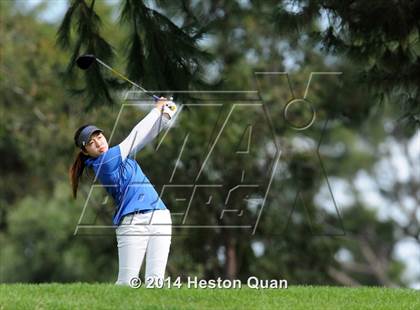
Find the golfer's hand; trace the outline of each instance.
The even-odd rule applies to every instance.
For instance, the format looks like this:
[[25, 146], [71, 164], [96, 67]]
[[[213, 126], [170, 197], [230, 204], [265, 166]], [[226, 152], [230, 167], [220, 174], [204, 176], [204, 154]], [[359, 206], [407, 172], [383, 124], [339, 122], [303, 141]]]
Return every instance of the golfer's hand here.
[[169, 101], [168, 99], [164, 97], [160, 97], [156, 104], [156, 108], [157, 108], [164, 113], [163, 114], [166, 118], [170, 119], [173, 117], [177, 110], [177, 106], [176, 105], [172, 100], [172, 97]]
[[162, 108], [165, 104], [169, 102], [167, 98], [163, 97], [160, 97], [158, 101], [156, 101], [155, 106], [157, 108], [160, 110], [162, 110]]

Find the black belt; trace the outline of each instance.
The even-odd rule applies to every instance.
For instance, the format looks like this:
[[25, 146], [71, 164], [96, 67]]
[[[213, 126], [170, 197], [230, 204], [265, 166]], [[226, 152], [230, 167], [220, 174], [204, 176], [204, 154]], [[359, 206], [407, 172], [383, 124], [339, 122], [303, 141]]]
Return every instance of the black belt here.
[[142, 210], [137, 210], [131, 213], [134, 214], [142, 214], [149, 213], [155, 211], [155, 209], [146, 209]]

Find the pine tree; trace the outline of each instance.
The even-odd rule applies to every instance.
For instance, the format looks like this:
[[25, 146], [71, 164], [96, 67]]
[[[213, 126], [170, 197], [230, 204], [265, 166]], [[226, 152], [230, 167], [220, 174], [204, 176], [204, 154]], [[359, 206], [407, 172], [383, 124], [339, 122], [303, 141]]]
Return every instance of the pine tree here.
[[[394, 98], [394, 102], [398, 102], [404, 118], [416, 126], [420, 125], [420, 42], [419, 38], [420, 24], [419, 20], [420, 12], [420, 2], [408, 0], [390, 1], [374, 0], [370, 1], [358, 0], [295, 0], [291, 1], [283, 1], [278, 6], [273, 15], [278, 30], [283, 33], [306, 30], [310, 32], [315, 43], [321, 43], [323, 48], [328, 52], [335, 54], [348, 56], [355, 65], [362, 65], [360, 72], [361, 81], [371, 87], [380, 99]], [[327, 28], [321, 29], [314, 27], [315, 22], [321, 18], [327, 22]]]
[[[192, 83], [202, 83], [201, 74], [201, 63], [210, 59], [210, 55], [199, 49], [197, 42], [201, 37], [201, 33], [198, 29], [188, 26], [178, 26], [158, 9], [145, 6], [144, 1], [130, 0], [122, 1], [122, 8], [117, 27], [128, 27], [129, 31], [126, 40], [125, 56], [126, 60], [126, 69], [128, 78], [143, 85], [146, 89], [161, 90], [188, 90]], [[100, 17], [95, 10], [95, 1], [73, 0], [57, 32], [57, 43], [64, 49], [71, 49], [72, 52], [65, 76], [67, 82], [73, 84], [73, 94], [87, 94], [88, 100], [87, 109], [103, 103], [113, 104], [114, 100], [111, 95], [111, 91], [121, 89], [123, 85], [114, 78], [105, 76], [95, 62], [85, 75], [85, 88], [74, 88], [75, 61], [81, 54], [92, 54], [107, 63], [112, 65], [116, 54], [115, 50], [101, 33], [102, 22]], [[71, 38], [74, 31], [75, 39]]]

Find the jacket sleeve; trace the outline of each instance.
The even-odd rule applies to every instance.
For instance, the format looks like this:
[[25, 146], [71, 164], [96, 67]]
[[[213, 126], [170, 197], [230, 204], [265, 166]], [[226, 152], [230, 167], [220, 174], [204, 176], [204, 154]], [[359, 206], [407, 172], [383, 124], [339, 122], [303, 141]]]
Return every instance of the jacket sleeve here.
[[161, 111], [157, 108], [153, 108], [132, 130], [128, 136], [119, 144], [121, 153], [122, 160], [125, 160], [130, 154], [134, 154], [142, 149], [142, 148], [156, 137], [162, 129], [167, 128], [170, 121], [166, 115], [161, 113]]

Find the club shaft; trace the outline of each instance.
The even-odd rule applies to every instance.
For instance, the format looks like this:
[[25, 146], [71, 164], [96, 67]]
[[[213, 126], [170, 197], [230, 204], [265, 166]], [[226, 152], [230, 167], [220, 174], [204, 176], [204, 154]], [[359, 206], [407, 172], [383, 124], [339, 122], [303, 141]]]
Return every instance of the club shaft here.
[[139, 89], [144, 93], [148, 95], [153, 97], [155, 100], [159, 100], [159, 97], [155, 95], [152, 94], [145, 89], [139, 85], [130, 80], [120, 73], [99, 59], [97, 58], [95, 58], [96, 61], [105, 67], [113, 73], [118, 76], [122, 79], [128, 82]]

